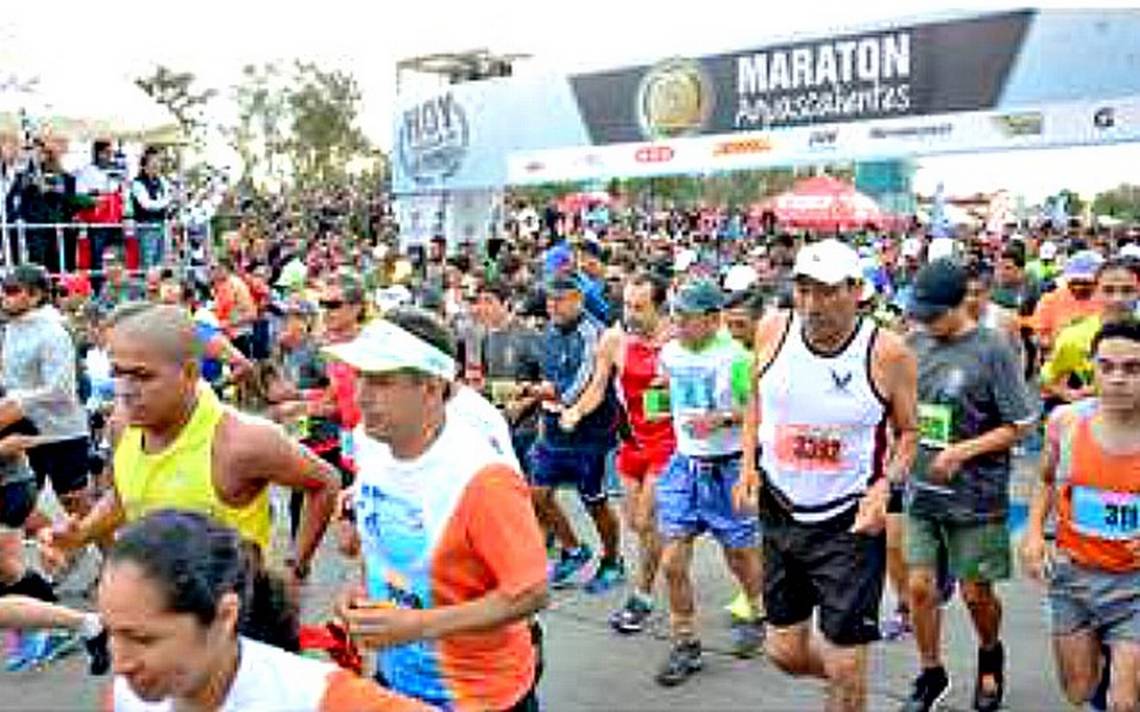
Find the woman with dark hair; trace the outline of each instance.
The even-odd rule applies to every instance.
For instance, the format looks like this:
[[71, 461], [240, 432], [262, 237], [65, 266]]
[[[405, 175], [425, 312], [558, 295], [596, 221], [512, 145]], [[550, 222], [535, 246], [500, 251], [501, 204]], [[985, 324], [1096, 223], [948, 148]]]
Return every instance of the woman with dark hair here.
[[256, 570], [248, 548], [236, 532], [200, 514], [163, 509], [148, 515], [123, 531], [108, 554], [98, 594], [99, 609], [110, 638], [115, 676], [109, 707], [116, 712], [171, 710], [287, 710], [322, 712], [353, 712], [427, 710], [423, 705], [390, 692], [333, 665], [297, 656], [261, 642], [282, 627], [281, 621], [293, 615], [283, 597], [269, 593], [272, 587]]

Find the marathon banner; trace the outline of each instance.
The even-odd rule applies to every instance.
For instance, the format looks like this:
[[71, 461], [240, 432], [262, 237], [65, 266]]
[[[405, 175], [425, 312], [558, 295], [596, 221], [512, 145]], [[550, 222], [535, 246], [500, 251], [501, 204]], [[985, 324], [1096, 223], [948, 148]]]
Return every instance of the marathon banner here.
[[[1029, 10], [868, 28], [827, 37], [800, 38], [701, 58], [669, 58], [655, 64], [577, 75], [520, 76], [453, 85], [432, 96], [400, 97], [394, 124], [394, 183], [397, 194], [499, 187], [511, 182], [572, 180], [769, 166], [808, 160], [850, 160], [863, 157], [892, 158], [943, 152], [1138, 140], [1126, 119], [1130, 98], [1140, 96], [1140, 77], [1130, 59], [1140, 54], [1140, 10]], [[1109, 130], [1078, 133], [1067, 117], [1101, 107], [1119, 112]]]
[[972, 112], [822, 125], [638, 143], [515, 152], [508, 157], [508, 181], [513, 184], [534, 184], [616, 177], [640, 177], [664, 174], [688, 174], [846, 161], [876, 161], [912, 155], [941, 155], [954, 153], [1030, 149], [1140, 141], [1140, 95], [1109, 102], [1070, 102], [1032, 110]]

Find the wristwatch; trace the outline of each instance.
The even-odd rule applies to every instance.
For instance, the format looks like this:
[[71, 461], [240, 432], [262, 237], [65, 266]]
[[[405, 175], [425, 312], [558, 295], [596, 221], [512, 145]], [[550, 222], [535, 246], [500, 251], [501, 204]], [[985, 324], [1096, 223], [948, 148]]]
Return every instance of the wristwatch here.
[[295, 556], [288, 556], [285, 561], [286, 565], [298, 580], [306, 580], [309, 576], [311, 572], [311, 565], [306, 562], [302, 562]]

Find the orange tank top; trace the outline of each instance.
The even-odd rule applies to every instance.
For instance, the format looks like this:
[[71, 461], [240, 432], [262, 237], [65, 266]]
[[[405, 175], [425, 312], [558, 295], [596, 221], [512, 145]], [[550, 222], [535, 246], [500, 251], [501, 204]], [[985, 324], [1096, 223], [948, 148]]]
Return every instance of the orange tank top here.
[[1140, 452], [1108, 453], [1095, 438], [1092, 425], [1097, 401], [1090, 399], [1057, 411], [1050, 424], [1052, 445], [1056, 448], [1059, 491], [1057, 510], [1057, 543], [1076, 563], [1092, 568], [1114, 572], [1140, 571], [1140, 560], [1132, 552], [1132, 546], [1140, 537]]

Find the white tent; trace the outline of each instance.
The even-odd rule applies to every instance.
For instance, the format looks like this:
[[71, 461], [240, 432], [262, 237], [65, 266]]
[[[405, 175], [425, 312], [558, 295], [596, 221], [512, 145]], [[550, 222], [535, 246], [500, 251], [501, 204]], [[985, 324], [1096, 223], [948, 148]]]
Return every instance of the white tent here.
[[179, 134], [175, 119], [128, 78], [109, 77], [101, 79], [78, 73], [57, 72], [50, 75], [5, 73], [0, 72], [0, 133], [21, 134], [28, 129], [37, 132], [42, 130], [74, 140], [89, 140], [102, 137], [136, 141], [178, 142]]

